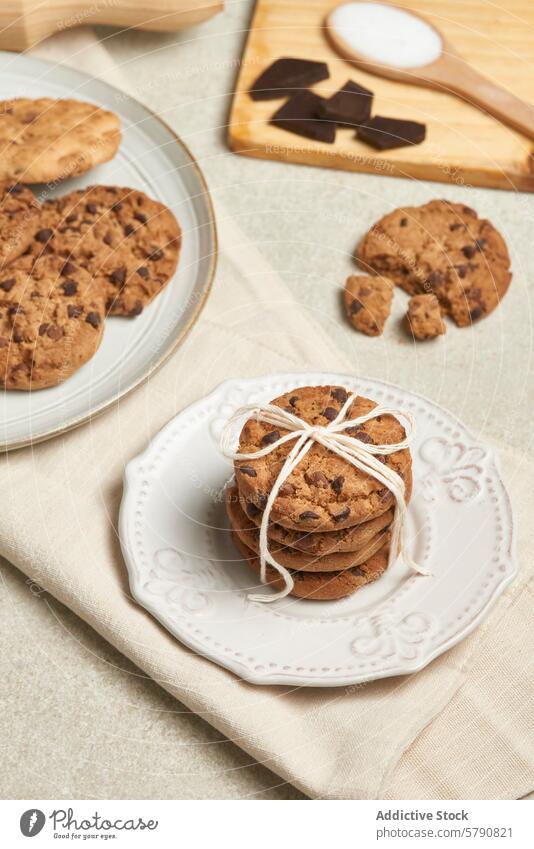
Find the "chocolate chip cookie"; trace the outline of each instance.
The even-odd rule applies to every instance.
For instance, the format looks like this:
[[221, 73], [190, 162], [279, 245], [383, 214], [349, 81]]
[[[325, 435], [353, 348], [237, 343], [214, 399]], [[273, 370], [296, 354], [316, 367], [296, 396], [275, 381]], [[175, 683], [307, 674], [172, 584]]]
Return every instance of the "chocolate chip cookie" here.
[[[298, 531], [332, 531], [357, 525], [381, 515], [394, 505], [393, 494], [377, 480], [319, 444], [315, 443], [282, 486], [271, 509], [271, 521]], [[318, 386], [314, 387], [301, 387], [274, 399], [271, 403], [289, 410], [310, 424], [326, 425], [335, 418], [348, 397], [347, 390], [338, 386]], [[249, 460], [236, 460], [234, 464], [237, 484], [241, 495], [260, 509], [264, 508], [269, 494], [284, 462], [294, 443], [290, 441], [260, 458]], [[394, 444], [405, 439], [405, 430], [399, 421], [391, 416], [384, 415], [351, 429], [348, 433], [363, 442], [379, 444]], [[252, 453], [274, 442], [288, 431], [249, 418], [240, 433], [239, 448], [240, 453]], [[411, 464], [411, 455], [407, 448], [385, 456], [383, 462], [406, 480]], [[346, 417], [356, 418], [369, 412], [377, 406], [374, 401], [358, 396], [352, 404]]]
[[89, 271], [105, 297], [107, 312], [112, 315], [136, 316], [158, 295], [173, 276], [177, 265], [181, 243], [180, 227], [171, 211], [161, 203], [134, 189], [100, 186], [93, 186], [56, 199], [51, 199], [43, 204], [40, 224], [34, 235], [32, 250], [34, 255], [55, 254], [72, 261]]
[[[271, 522], [269, 528], [269, 537], [276, 543], [294, 548], [311, 555], [322, 556], [337, 552], [349, 552], [358, 551], [370, 541], [377, 534], [390, 526], [394, 515], [394, 509], [389, 509], [372, 520], [353, 526], [334, 531], [320, 532], [299, 532]], [[239, 507], [256, 526], [260, 526], [263, 513], [255, 504], [248, 502], [238, 495]], [[410, 501], [412, 490], [412, 471], [408, 469], [406, 475], [406, 502]]]
[[373, 277], [357, 275], [353, 275], [347, 279], [344, 292], [345, 309], [350, 322], [355, 329], [369, 336], [377, 336], [382, 334], [386, 321], [390, 314], [393, 297], [394, 284], [389, 279], [377, 276]]
[[18, 183], [7, 181], [0, 184], [0, 269], [22, 254], [31, 242], [36, 225], [39, 219], [39, 206], [31, 190]]
[[30, 257], [22, 257], [3, 270], [0, 281], [0, 380], [5, 389], [34, 390], [54, 386], [64, 381], [92, 357], [100, 344], [104, 327], [104, 306], [102, 297], [95, 289], [90, 275], [84, 270], [53, 256], [48, 256], [35, 261]]
[[406, 316], [407, 325], [414, 337], [419, 340], [429, 340], [446, 333], [446, 328], [442, 318], [439, 302], [435, 295], [430, 294], [412, 296], [410, 299]]
[[401, 208], [387, 215], [374, 225], [358, 246], [357, 259], [365, 270], [387, 276], [411, 295], [435, 293], [443, 311], [451, 316], [456, 324], [463, 327], [486, 316], [494, 310], [507, 291], [511, 278], [510, 261], [506, 245], [501, 235], [488, 220], [480, 219], [475, 211], [466, 206], [442, 200], [434, 200], [422, 206]]
[[[376, 554], [363, 563], [351, 569], [335, 572], [312, 572], [294, 571], [290, 573], [295, 583], [290, 595], [303, 599], [314, 600], [337, 600], [351, 595], [362, 587], [379, 579], [387, 569], [388, 565], [389, 549], [385, 547]], [[260, 560], [233, 532], [232, 536], [235, 546], [255, 573], [260, 577]], [[285, 589], [285, 581], [275, 569], [268, 567], [266, 572], [267, 582], [277, 591]]]
[[0, 102], [0, 180], [15, 180], [25, 183], [47, 183], [72, 177], [83, 173], [98, 164], [110, 160], [115, 154], [121, 141], [120, 122], [116, 115], [93, 104], [70, 99], [56, 100], [49, 98], [29, 99], [25, 97]]
[[[326, 572], [339, 571], [357, 566], [364, 562], [380, 550], [384, 545], [389, 544], [391, 535], [387, 529], [378, 532], [371, 538], [357, 551], [336, 552], [326, 553], [320, 556], [303, 552], [293, 548], [281, 545], [269, 537], [269, 550], [279, 563], [285, 567], [292, 570], [311, 572]], [[260, 550], [259, 541], [259, 529], [246, 515], [240, 507], [237, 487], [228, 487], [225, 494], [226, 498], [226, 508], [231, 527], [234, 532], [247, 547], [257, 554]]]

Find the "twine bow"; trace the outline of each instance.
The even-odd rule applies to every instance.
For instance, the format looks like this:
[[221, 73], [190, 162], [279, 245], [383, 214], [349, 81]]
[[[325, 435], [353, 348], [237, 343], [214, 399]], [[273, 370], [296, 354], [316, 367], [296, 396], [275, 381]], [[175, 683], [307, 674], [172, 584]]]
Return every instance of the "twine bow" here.
[[[267, 499], [262, 518], [259, 537], [260, 571], [262, 583], [266, 583], [267, 564], [277, 570], [285, 582], [285, 588], [268, 596], [251, 594], [249, 600], [267, 603], [286, 597], [293, 590], [294, 582], [290, 572], [276, 560], [269, 550], [267, 534], [272, 507], [282, 485], [316, 442], [362, 471], [370, 475], [392, 492], [397, 503], [391, 530], [391, 540], [388, 566], [403, 556], [407, 565], [419, 574], [428, 575], [413, 560], [404, 555], [405, 520], [407, 512], [404, 481], [397, 473], [376, 458], [407, 448], [415, 433], [415, 421], [410, 413], [378, 406], [364, 415], [351, 419], [345, 419], [345, 415], [358, 395], [352, 394], [347, 399], [334, 419], [326, 425], [310, 425], [295, 414], [271, 404], [251, 404], [240, 407], [230, 418], [221, 435], [220, 448], [225, 457], [234, 460], [249, 460], [263, 457], [290, 441], [297, 440], [290, 450]], [[255, 452], [243, 453], [231, 449], [233, 425], [245, 415], [287, 431], [283, 436]], [[398, 443], [378, 445], [364, 442], [346, 433], [349, 428], [354, 428], [370, 420], [386, 414], [405, 421], [406, 438]]]

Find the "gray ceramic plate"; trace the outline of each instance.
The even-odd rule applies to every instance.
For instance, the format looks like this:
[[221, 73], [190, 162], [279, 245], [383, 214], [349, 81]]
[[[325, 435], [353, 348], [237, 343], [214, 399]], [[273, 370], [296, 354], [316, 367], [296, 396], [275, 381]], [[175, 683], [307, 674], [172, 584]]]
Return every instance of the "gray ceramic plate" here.
[[83, 176], [54, 187], [34, 186], [35, 194], [41, 198], [62, 194], [96, 183], [138, 188], [169, 206], [179, 220], [183, 233], [183, 247], [177, 272], [162, 294], [138, 317], [132, 320], [115, 318], [107, 320], [103, 342], [94, 358], [61, 386], [34, 392], [4, 392], [0, 394], [0, 449], [11, 449], [54, 436], [87, 421], [133, 389], [161, 365], [184, 337], [198, 316], [209, 290], [216, 266], [217, 250], [216, 227], [211, 199], [199, 167], [191, 154], [173, 131], [142, 105], [118, 90], [77, 71], [13, 53], [0, 51], [0, 99], [15, 97], [71, 97], [96, 103], [118, 114], [122, 122], [123, 142], [114, 159]]

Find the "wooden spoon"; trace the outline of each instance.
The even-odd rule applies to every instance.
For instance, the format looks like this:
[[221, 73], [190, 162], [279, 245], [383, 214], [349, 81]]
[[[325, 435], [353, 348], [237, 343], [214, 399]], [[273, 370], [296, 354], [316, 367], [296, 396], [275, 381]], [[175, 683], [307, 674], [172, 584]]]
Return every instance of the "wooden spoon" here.
[[[456, 52], [454, 48], [434, 26], [421, 15], [394, 5], [380, 2], [365, 2], [346, 3], [334, 8], [328, 15], [325, 23], [327, 36], [338, 53], [367, 72], [395, 80], [437, 89], [455, 94], [530, 138], [534, 140], [534, 106], [496, 85], [475, 70]], [[385, 18], [393, 9], [404, 18], [397, 17], [398, 24], [404, 23], [417, 28], [422, 35], [421, 22], [427, 29], [430, 44], [437, 45], [436, 35], [441, 43], [441, 52], [435, 51], [438, 55], [427, 64], [411, 66], [404, 52], [401, 66], [395, 64], [395, 47], [400, 43], [397, 37], [388, 32], [376, 31], [376, 38], [381, 40], [384, 49], [384, 39], [391, 38], [391, 62], [373, 58], [370, 49], [368, 56], [362, 51], [357, 51], [351, 41], [351, 34], [346, 25], [352, 12], [356, 12], [360, 21], [367, 12], [371, 12], [373, 21], [379, 26], [380, 8]], [[341, 14], [345, 20], [344, 32], [340, 28]], [[358, 34], [355, 27], [353, 36], [356, 40]], [[352, 10], [348, 7], [359, 7]]]
[[149, 30], [174, 32], [202, 22], [223, 9], [223, 0], [206, 0], [195, 2], [191, 0], [118, 0], [104, 0], [97, 2], [90, 0], [18, 0], [0, 0], [0, 49], [15, 51], [24, 51], [55, 32], [83, 24], [101, 24], [127, 28], [137, 28]]

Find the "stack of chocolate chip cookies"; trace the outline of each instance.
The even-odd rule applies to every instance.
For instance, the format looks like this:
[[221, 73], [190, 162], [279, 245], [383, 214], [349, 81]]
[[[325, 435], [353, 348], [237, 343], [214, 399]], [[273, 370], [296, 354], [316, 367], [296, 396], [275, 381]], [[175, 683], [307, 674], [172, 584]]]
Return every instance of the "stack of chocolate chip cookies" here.
[[[319, 600], [340, 599], [379, 578], [387, 568], [395, 501], [393, 494], [381, 482], [316, 442], [282, 485], [272, 507], [268, 532], [269, 551], [278, 562], [290, 571], [294, 584], [291, 594], [300, 598]], [[259, 529], [269, 494], [294, 442], [288, 441], [260, 458], [235, 461], [235, 481], [226, 488], [226, 505], [234, 542], [253, 570], [259, 575]], [[348, 398], [348, 392], [341, 386], [300, 387], [274, 399], [271, 403], [294, 414], [309, 424], [325, 426], [335, 419]], [[366, 444], [395, 444], [405, 440], [405, 431], [400, 422], [391, 415], [381, 415], [344, 432]], [[242, 454], [252, 454], [277, 441], [288, 432], [250, 417], [241, 431], [238, 451]], [[408, 448], [383, 456], [383, 463], [401, 476], [406, 485], [406, 501], [410, 498], [412, 485], [411, 456]], [[365, 415], [377, 406], [372, 400], [358, 396], [349, 407], [345, 417], [352, 419]], [[274, 568], [268, 567], [266, 580], [276, 589], [284, 589], [285, 581]]]
[[[136, 189], [98, 185], [69, 192], [61, 197], [49, 197], [50, 189], [69, 177], [80, 175], [115, 155], [121, 140], [119, 117], [92, 104], [69, 100], [19, 98], [0, 102], [0, 141], [4, 152], [0, 166], [0, 387], [11, 390], [38, 390], [58, 385], [71, 376], [96, 353], [104, 333], [105, 320], [108, 316], [137, 317], [173, 278], [181, 249], [181, 229], [170, 209]], [[46, 183], [39, 201], [25, 184]]]

